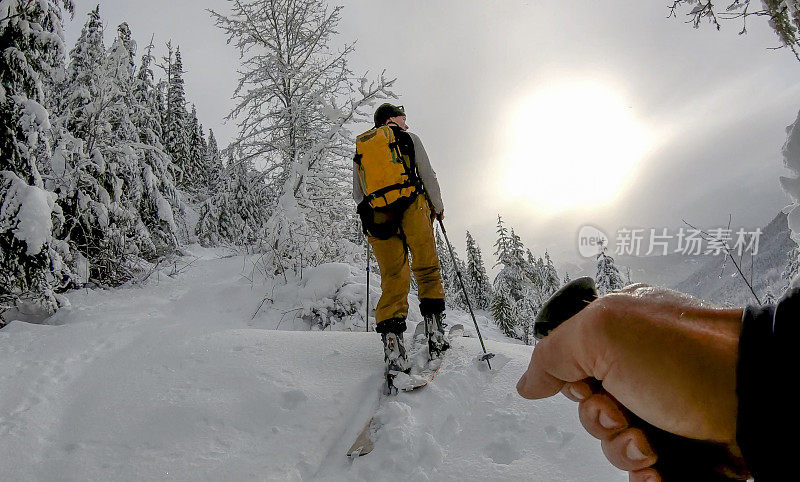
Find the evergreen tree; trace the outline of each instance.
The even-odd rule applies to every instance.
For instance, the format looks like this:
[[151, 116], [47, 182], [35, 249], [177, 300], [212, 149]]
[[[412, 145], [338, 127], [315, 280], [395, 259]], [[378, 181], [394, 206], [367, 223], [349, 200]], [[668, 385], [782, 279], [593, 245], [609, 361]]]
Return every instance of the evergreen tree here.
[[557, 271], [547, 251], [545, 251], [545, 260], [542, 271], [541, 298], [544, 302], [545, 301], [560, 288], [561, 284]]
[[167, 56], [163, 59], [165, 63], [162, 67], [166, 74], [164, 118], [163, 123], [163, 139], [166, 150], [173, 160], [175, 167], [177, 185], [182, 188], [186, 186], [190, 146], [191, 142], [188, 134], [190, 130], [190, 121], [186, 107], [186, 100], [183, 76], [184, 72], [180, 48], [173, 50], [172, 44], [168, 41], [167, 46], [168, 51]]
[[197, 194], [208, 195], [208, 188], [207, 184], [208, 178], [208, 148], [203, 131], [202, 125], [198, 121], [196, 106], [193, 105], [191, 113], [188, 118], [189, 119], [187, 135], [189, 140], [188, 157], [184, 165], [184, 179], [183, 183], [192, 193]]
[[513, 316], [511, 301], [506, 293], [501, 290], [496, 291], [492, 300], [491, 311], [496, 324], [506, 336], [517, 338], [517, 335], [516, 329], [517, 324]]
[[504, 225], [501, 216], [498, 214], [497, 233], [497, 240], [495, 243], [495, 252], [494, 254], [498, 261], [495, 266], [502, 264], [507, 265], [511, 264], [511, 254], [510, 243], [507, 229]]
[[174, 184], [169, 172], [169, 159], [161, 145], [158, 133], [160, 127], [157, 121], [158, 113], [155, 107], [151, 67], [152, 55], [150, 46], [143, 57], [142, 67], [137, 74], [135, 64], [136, 46], [127, 22], [118, 27], [118, 34], [108, 54], [108, 73], [116, 89], [117, 100], [109, 108], [112, 119], [112, 138], [113, 147], [108, 150], [108, 157], [115, 164], [123, 182], [121, 204], [134, 219], [135, 227], [127, 236], [137, 248], [137, 253], [149, 259], [154, 259], [171, 252], [177, 244], [177, 230], [173, 213], [179, 205]]
[[[229, 243], [238, 246], [246, 246], [256, 244], [261, 238], [259, 228], [265, 224], [268, 214], [262, 200], [263, 184], [259, 175], [247, 161], [235, 159], [232, 153], [217, 192], [202, 204], [200, 218], [197, 225], [196, 232], [202, 245], [216, 245]], [[279, 248], [273, 245], [272, 249]]]
[[35, 2], [12, 0], [2, 2], [0, 13], [0, 43], [2, 50], [0, 57], [0, 152], [2, 156], [0, 167], [0, 326], [4, 325], [2, 313], [15, 305], [22, 297], [53, 310], [57, 308], [58, 302], [55, 292], [69, 285], [74, 275], [65, 264], [71, 254], [66, 244], [54, 238], [51, 231], [64, 221], [53, 195], [45, 190], [39, 167], [51, 160], [51, 147], [46, 134], [51, 125], [45, 88], [61, 75], [65, 48], [62, 27], [62, 7], [70, 14], [75, 10], [71, 0], [46, 0]]
[[134, 94], [136, 110], [132, 114], [133, 121], [139, 132], [141, 142], [150, 146], [162, 146], [161, 106], [158, 97], [159, 95], [153, 69], [153, 63], [155, 59], [152, 54], [153, 45], [152, 40], [142, 55], [141, 62], [136, 78], [134, 89]]
[[[435, 239], [437, 254], [440, 264], [440, 272], [445, 293], [445, 297], [449, 305], [456, 305], [466, 309], [466, 303], [463, 292], [460, 287], [457, 277], [456, 268], [451, 257], [446, 243], [442, 238], [440, 230], [436, 229]], [[460, 269], [464, 263], [456, 255], [456, 262]]]
[[212, 195], [216, 192], [223, 170], [222, 159], [214, 133], [212, 129], [209, 129], [208, 147], [206, 151], [206, 160], [205, 162], [206, 168], [204, 184], [209, 194]]
[[98, 4], [95, 10], [90, 12], [79, 38], [71, 51], [63, 97], [66, 101], [61, 105], [60, 114], [66, 120], [65, 126], [71, 134], [85, 142], [84, 152], [92, 153], [99, 143], [108, 143], [112, 129], [107, 108], [116, 100], [109, 97], [115, 94], [107, 70], [107, 56], [103, 42], [103, 27]]
[[466, 235], [467, 265], [466, 278], [465, 282], [477, 308], [482, 309], [489, 309], [491, 304], [493, 290], [486, 271], [480, 248], [477, 245], [471, 234], [467, 231]]
[[604, 245], [597, 257], [597, 270], [595, 279], [597, 289], [600, 294], [605, 294], [623, 288], [625, 285], [624, 281], [616, 266], [613, 258], [606, 254], [606, 248]]
[[497, 265], [503, 266], [494, 281], [493, 313], [501, 313], [505, 318], [499, 319], [495, 316], [495, 321], [507, 335], [517, 338], [522, 336], [521, 332], [520, 321], [525, 319], [529, 310], [529, 302], [525, 295], [530, 293], [530, 283], [527, 279], [527, 271], [524, 257], [524, 247], [520, 239], [513, 230], [509, 231], [504, 225], [500, 216], [498, 216], [498, 238], [495, 244], [496, 249], [495, 254], [498, 260]]
[[136, 254], [137, 248], [128, 238], [136, 233], [138, 216], [126, 206], [124, 178], [132, 176], [132, 153], [127, 149], [120, 149], [120, 141], [135, 142], [135, 133], [126, 114], [125, 93], [112, 73], [121, 76], [130, 70], [126, 60], [120, 64], [110, 63], [103, 42], [103, 27], [98, 6], [88, 17], [78, 40], [70, 53], [70, 61], [61, 94], [64, 98], [54, 132], [57, 157], [63, 160], [63, 175], [54, 178], [53, 187], [65, 216], [65, 222], [58, 233], [84, 257], [88, 266], [86, 276], [100, 283], [116, 284], [128, 278], [127, 262], [130, 254]]
[[[494, 281], [494, 297], [492, 303], [492, 309], [496, 321], [506, 334], [522, 340], [528, 345], [534, 341], [532, 335], [533, 322], [547, 298], [559, 288], [560, 280], [549, 254], [545, 251], [545, 256], [537, 258], [527, 249], [513, 229], [509, 230], [504, 226], [502, 220], [498, 215], [498, 238], [495, 244], [498, 263], [502, 267]], [[504, 316], [503, 320], [497, 317]]]
[[133, 96], [135, 101], [131, 116], [138, 133], [139, 140], [145, 147], [141, 155], [141, 171], [143, 191], [138, 210], [144, 225], [150, 234], [154, 249], [153, 256], [160, 256], [170, 252], [177, 246], [177, 237], [178, 229], [173, 214], [179, 211], [180, 202], [172, 173], [172, 161], [162, 143], [161, 103], [159, 99], [159, 93], [153, 70], [154, 58], [152, 54], [153, 44], [152, 39], [142, 57], [141, 63], [134, 83]]

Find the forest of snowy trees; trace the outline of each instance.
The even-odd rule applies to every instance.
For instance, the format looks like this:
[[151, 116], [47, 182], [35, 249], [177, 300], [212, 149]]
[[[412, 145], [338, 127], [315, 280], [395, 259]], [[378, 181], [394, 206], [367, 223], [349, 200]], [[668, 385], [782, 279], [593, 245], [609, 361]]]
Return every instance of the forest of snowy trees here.
[[168, 44], [168, 57], [154, 59], [152, 42], [140, 52], [128, 24], [118, 25], [112, 45], [106, 45], [99, 6], [89, 13], [77, 42], [69, 48], [64, 42], [63, 21], [75, 11], [71, 0], [30, 1], [2, 0], [0, 38], [8, 48], [0, 60], [0, 148], [4, 154], [0, 183], [0, 277], [0, 313], [11, 308], [37, 305], [53, 312], [63, 300], [58, 293], [85, 285], [115, 286], [134, 278], [148, 264], [163, 258], [194, 236], [192, 223], [186, 220], [187, 206], [209, 197], [223, 177], [223, 160], [212, 131], [206, 133], [186, 98], [180, 49]]

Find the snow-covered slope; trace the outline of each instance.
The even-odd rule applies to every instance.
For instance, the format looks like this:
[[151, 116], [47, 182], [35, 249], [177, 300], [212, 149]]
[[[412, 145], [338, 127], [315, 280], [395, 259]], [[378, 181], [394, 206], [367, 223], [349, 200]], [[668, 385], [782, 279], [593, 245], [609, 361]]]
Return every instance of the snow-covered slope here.
[[[282, 321], [282, 328], [306, 331], [275, 331], [291, 298], [291, 286], [273, 287], [268, 283], [253, 282], [247, 258], [214, 259], [213, 252], [196, 251], [200, 258], [175, 278], [155, 274], [147, 285], [111, 291], [79, 291], [69, 295], [72, 307], [56, 314], [46, 326], [15, 322], [0, 330], [0, 447], [2, 480], [495, 480], [584, 481], [627, 480], [604, 460], [598, 444], [580, 429], [574, 404], [563, 398], [533, 402], [521, 399], [513, 387], [529, 361], [530, 346], [488, 340], [488, 348], [497, 354], [492, 372], [474, 358], [481, 350], [476, 338], [458, 338], [433, 384], [422, 390], [382, 401], [378, 411], [382, 425], [372, 454], [351, 461], [343, 453], [378, 406], [383, 361], [379, 337], [375, 333], [307, 330], [303, 323]], [[265, 292], [282, 294], [283, 302], [255, 313]], [[447, 321], [470, 322], [463, 314], [452, 312]], [[314, 282], [307, 279], [293, 288], [300, 291]], [[485, 327], [489, 338], [501, 338], [498, 333]]]

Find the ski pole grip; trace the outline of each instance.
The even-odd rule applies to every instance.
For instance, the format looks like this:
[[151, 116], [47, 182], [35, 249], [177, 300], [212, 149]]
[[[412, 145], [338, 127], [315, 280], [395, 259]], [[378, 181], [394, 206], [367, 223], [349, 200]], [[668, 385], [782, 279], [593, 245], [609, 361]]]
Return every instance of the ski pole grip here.
[[[657, 456], [657, 461], [654, 467], [660, 474], [664, 482], [722, 482], [746, 480], [746, 472], [741, 461], [733, 456], [724, 445], [706, 441], [691, 439], [673, 434], [649, 424], [631, 412], [626, 411], [632, 426], [640, 428], [646, 435]], [[593, 278], [583, 277], [572, 281], [561, 288], [545, 303], [536, 318], [533, 329], [535, 338], [541, 339], [562, 323], [578, 313], [598, 297]], [[591, 380], [595, 387], [602, 388], [602, 383], [597, 380]]]

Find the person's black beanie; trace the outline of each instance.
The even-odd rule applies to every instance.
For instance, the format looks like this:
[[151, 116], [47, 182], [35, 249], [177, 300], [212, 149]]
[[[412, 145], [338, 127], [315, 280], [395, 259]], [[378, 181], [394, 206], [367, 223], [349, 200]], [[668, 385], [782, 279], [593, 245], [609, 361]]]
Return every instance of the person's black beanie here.
[[400, 116], [406, 116], [405, 112], [400, 108], [389, 103], [385, 103], [379, 106], [375, 112], [374, 117], [375, 126], [377, 127], [381, 126], [389, 119], [393, 117]]

